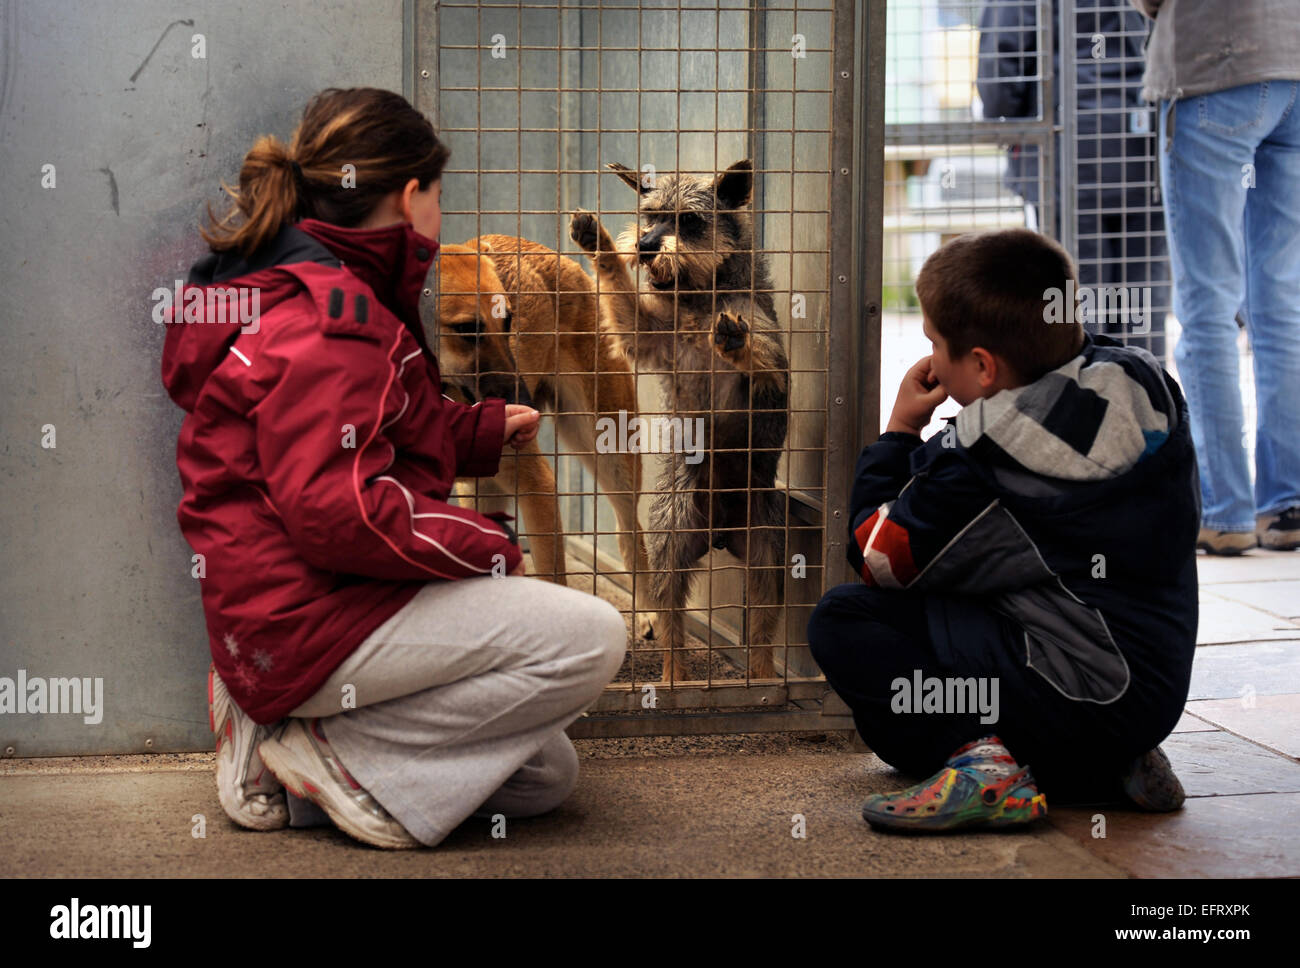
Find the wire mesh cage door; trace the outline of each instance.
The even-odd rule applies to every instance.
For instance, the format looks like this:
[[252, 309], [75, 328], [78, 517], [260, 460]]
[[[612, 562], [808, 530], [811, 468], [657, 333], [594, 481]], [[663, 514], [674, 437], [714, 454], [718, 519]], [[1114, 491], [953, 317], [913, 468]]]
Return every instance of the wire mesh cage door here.
[[453, 152], [443, 179], [442, 247], [424, 313], [448, 396], [471, 403], [494, 395], [544, 412], [538, 440], [504, 456], [497, 477], [461, 481], [456, 499], [487, 513], [511, 513], [533, 576], [599, 595], [623, 611], [629, 626], [629, 653], [616, 679], [571, 735], [621, 735], [852, 728], [807, 651], [806, 621], [826, 586], [847, 578], [842, 535], [853, 456], [856, 344], [860, 322], [852, 310], [855, 74], [853, 0], [521, 2], [416, 2], [408, 7], [411, 92]]
[[1076, 259], [1081, 292], [1088, 291], [1083, 307], [1085, 328], [1147, 350], [1165, 364], [1170, 354], [1166, 318], [1172, 307], [1169, 261], [1159, 180], [1155, 107], [1141, 99], [1148, 20], [1124, 0], [1057, 0], [1057, 46], [1060, 64], [1062, 193], [1061, 222], [1057, 236]]
[[[1059, 201], [1053, 178], [1057, 143], [1050, 106], [1056, 98], [1056, 72], [1037, 52], [1051, 48], [1054, 26], [1051, 0], [889, 0], [886, 74], [882, 340], [880, 395], [881, 412], [886, 414], [906, 367], [933, 350], [922, 331], [920, 306], [914, 290], [915, 279], [926, 259], [944, 243], [961, 234], [1025, 226], [1051, 234]], [[936, 409], [929, 427], [936, 430], [960, 408], [951, 398]]]

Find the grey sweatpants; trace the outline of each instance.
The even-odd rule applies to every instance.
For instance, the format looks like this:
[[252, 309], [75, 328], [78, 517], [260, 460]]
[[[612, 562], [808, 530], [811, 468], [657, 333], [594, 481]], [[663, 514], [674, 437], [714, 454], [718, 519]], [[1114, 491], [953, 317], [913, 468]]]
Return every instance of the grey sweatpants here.
[[578, 769], [577, 755], [563, 730], [587, 708], [616, 673], [624, 657], [628, 632], [617, 608], [591, 595], [532, 577], [486, 577], [431, 583], [359, 645], [312, 696], [289, 715], [320, 718], [324, 734], [349, 773], [418, 840], [432, 847], [472, 814], [518, 817], [541, 814], [559, 805], [575, 787]]

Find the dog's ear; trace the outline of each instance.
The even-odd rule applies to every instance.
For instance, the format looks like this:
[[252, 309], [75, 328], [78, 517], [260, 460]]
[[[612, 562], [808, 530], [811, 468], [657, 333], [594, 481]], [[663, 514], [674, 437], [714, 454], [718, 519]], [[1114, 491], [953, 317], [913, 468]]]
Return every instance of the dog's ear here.
[[715, 181], [715, 191], [720, 208], [732, 209], [742, 207], [750, 201], [753, 185], [753, 166], [751, 160], [745, 159], [735, 162], [719, 175]]
[[648, 191], [642, 184], [639, 176], [637, 172], [619, 163], [608, 163], [607, 167], [615, 172], [621, 180], [638, 192], [640, 194], [644, 194]]

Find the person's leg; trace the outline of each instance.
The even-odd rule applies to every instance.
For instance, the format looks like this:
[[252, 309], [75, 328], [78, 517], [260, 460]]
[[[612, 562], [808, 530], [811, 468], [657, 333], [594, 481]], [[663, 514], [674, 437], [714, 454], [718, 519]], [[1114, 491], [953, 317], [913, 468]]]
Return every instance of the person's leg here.
[[[919, 776], [933, 775], [964, 743], [996, 733], [1019, 764], [1030, 767], [1043, 792], [1063, 800], [1097, 800], [1119, 796], [1122, 773], [1131, 761], [1156, 746], [1177, 720], [1182, 704], [1145, 694], [1133, 684], [1123, 697], [1107, 705], [1070, 700], [1023, 660], [1023, 634], [1014, 622], [976, 599], [928, 596], [845, 583], [830, 590], [815, 609], [807, 630], [811, 651], [832, 687], [853, 711], [858, 732], [880, 758], [903, 771]], [[902, 715], [894, 711], [895, 679], [912, 682], [916, 669], [922, 676], [982, 681], [996, 699], [993, 722], [985, 723], [977, 713], [934, 712]]]
[[[619, 668], [626, 646], [627, 627], [616, 608], [593, 596], [533, 578], [481, 578], [430, 584], [350, 655], [310, 700], [292, 712], [294, 717], [317, 717], [335, 754], [362, 787], [423, 844], [435, 844], [512, 780], [514, 785], [503, 795], [519, 804], [530, 798], [519, 790], [531, 786], [534, 801], [552, 800], [561, 788], [572, 789], [555, 737], [593, 701]], [[545, 747], [544, 764], [525, 769]]]
[[849, 583], [834, 587], [826, 593], [812, 613], [807, 630], [810, 651], [834, 690], [852, 710], [858, 733], [877, 756], [900, 771], [919, 776], [932, 774], [956, 748], [991, 731], [978, 722], [978, 716], [952, 716], [898, 713], [894, 711], [895, 683], [900, 678], [911, 684], [917, 669], [923, 678], [948, 675], [930, 647], [923, 597], [916, 594]]
[[1247, 271], [1247, 329], [1253, 352], [1257, 407], [1255, 502], [1259, 515], [1269, 515], [1300, 506], [1300, 435], [1295, 426], [1300, 417], [1300, 205], [1300, 124], [1299, 81], [1270, 81], [1265, 118], [1278, 120], [1255, 151], [1255, 187], [1248, 192], [1245, 215], [1245, 251]]
[[[1203, 526], [1216, 531], [1253, 533], [1255, 525], [1249, 468], [1243, 441], [1243, 411], [1238, 376], [1236, 315], [1246, 294], [1242, 236], [1249, 167], [1261, 135], [1259, 85], [1249, 85], [1174, 102], [1162, 101], [1160, 116], [1160, 155], [1174, 291], [1174, 309], [1183, 330], [1174, 353], [1190, 413], [1202, 492]], [[1174, 131], [1168, 131], [1171, 111]]]
[[[1095, 295], [1101, 280], [1104, 266], [1101, 260], [1102, 254], [1101, 221], [1095, 212], [1088, 211], [1077, 214], [1077, 253], [1076, 266], [1079, 290], [1092, 290]], [[1092, 312], [1084, 321], [1084, 329], [1093, 334], [1104, 332], [1095, 301]], [[1096, 192], [1088, 192], [1089, 196], [1096, 198]]]
[[1032, 822], [1046, 813], [1046, 802], [1025, 765], [1018, 763], [977, 711], [959, 713], [922, 704], [921, 696], [910, 696], [906, 706], [893, 700], [918, 683], [954, 674], [932, 646], [928, 630], [927, 599], [915, 594], [847, 584], [828, 591], [814, 611], [807, 632], [812, 651], [831, 685], [852, 710], [859, 733], [879, 757], [902, 771], [927, 778], [903, 790], [874, 794], [863, 803], [862, 815], [872, 826], [916, 830], [946, 830], [974, 825], [1005, 826]]
[[1099, 331], [1120, 341], [1126, 346], [1142, 346], [1141, 336], [1134, 333], [1133, 305], [1126, 298], [1112, 294], [1122, 288], [1127, 292], [1136, 284], [1135, 278], [1138, 267], [1125, 256], [1125, 226], [1122, 214], [1104, 211], [1098, 218], [1100, 237], [1098, 241], [1099, 275], [1098, 285], [1113, 295], [1104, 296], [1101, 292], [1094, 293], [1097, 299]]
[[557, 731], [542, 747], [475, 811], [474, 816], [489, 818], [499, 814], [511, 819], [536, 816], [553, 810], [566, 800], [576, 785], [579, 769], [577, 753], [567, 735], [562, 731]]

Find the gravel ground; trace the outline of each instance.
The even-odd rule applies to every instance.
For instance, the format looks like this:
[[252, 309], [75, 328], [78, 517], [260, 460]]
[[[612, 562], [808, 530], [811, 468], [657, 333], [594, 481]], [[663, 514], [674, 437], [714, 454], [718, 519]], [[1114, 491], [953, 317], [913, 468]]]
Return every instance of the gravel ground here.
[[[848, 733], [766, 733], [705, 736], [578, 739], [573, 742], [581, 759], [707, 755], [810, 753], [838, 753], [862, 751]], [[214, 752], [161, 753], [56, 757], [0, 758], [0, 775], [63, 775], [93, 773], [210, 772], [214, 767]]]
[[819, 733], [781, 733], [777, 732], [704, 736], [663, 736], [628, 738], [596, 738], [575, 740], [574, 745], [581, 759], [603, 759], [627, 757], [657, 757], [711, 755], [817, 754], [838, 754], [861, 751], [850, 734], [841, 732]]
[[[632, 628], [632, 597], [609, 581], [601, 580], [600, 597], [613, 604], [623, 612], [629, 627], [628, 654], [613, 680], [618, 683], [635, 682], [660, 682], [662, 677], [664, 656], [662, 639], [644, 640], [635, 635]], [[711, 651], [703, 640], [687, 632], [684, 647], [679, 653], [686, 666], [685, 681], [715, 681], [720, 680], [741, 681], [745, 680], [745, 670], [716, 650]], [[580, 587], [582, 578], [590, 582], [590, 572], [582, 574], [582, 564], [575, 559], [569, 558], [570, 585]]]

